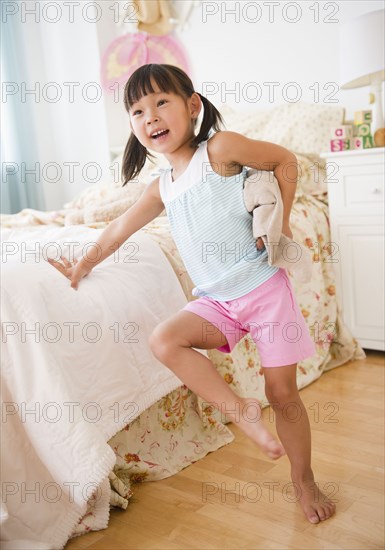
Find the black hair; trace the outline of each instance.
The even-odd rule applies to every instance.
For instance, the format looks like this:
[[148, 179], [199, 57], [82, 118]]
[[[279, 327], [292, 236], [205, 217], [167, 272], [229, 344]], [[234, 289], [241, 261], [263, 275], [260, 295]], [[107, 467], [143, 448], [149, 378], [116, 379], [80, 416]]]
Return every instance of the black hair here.
[[[145, 64], [137, 69], [130, 77], [124, 87], [124, 105], [128, 113], [133, 104], [149, 93], [155, 92], [152, 86], [152, 80], [159, 87], [160, 91], [167, 93], [174, 93], [182, 97], [186, 100], [196, 93], [200, 96], [204, 109], [204, 114], [199, 133], [192, 139], [190, 146], [195, 149], [201, 141], [207, 140], [212, 128], [217, 132], [221, 131], [220, 126], [224, 124], [221, 114], [209, 100], [194, 90], [193, 83], [187, 74], [181, 69], [173, 65], [165, 64]], [[124, 149], [122, 168], [122, 174], [123, 186], [138, 175], [146, 162], [146, 158], [155, 158], [141, 143], [132, 132]]]

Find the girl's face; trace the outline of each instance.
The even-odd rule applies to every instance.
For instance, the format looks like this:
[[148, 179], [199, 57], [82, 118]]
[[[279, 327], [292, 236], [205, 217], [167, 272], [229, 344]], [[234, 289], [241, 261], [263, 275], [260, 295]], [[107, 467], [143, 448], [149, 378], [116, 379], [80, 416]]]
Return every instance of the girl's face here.
[[[147, 149], [153, 150], [162, 153], [171, 152], [190, 139], [194, 134], [194, 118], [198, 117], [201, 107], [201, 101], [198, 94], [194, 94], [188, 99], [186, 104], [182, 97], [173, 93], [161, 92], [157, 86], [153, 85], [154, 92], [142, 97], [139, 101], [132, 105], [129, 112], [132, 131], [142, 145]], [[156, 135], [159, 131], [163, 131], [157, 138]]]

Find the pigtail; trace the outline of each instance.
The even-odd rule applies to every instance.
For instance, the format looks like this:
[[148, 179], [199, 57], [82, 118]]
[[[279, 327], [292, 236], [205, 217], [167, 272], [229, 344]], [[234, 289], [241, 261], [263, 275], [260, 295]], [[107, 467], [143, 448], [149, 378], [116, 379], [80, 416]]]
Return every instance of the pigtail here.
[[121, 177], [123, 182], [122, 186], [124, 186], [130, 181], [134, 179], [140, 173], [144, 166], [147, 158], [151, 159], [155, 158], [139, 141], [133, 133], [132, 133], [129, 138], [125, 148], [123, 156]]
[[213, 104], [204, 96], [197, 92], [201, 99], [203, 104], [204, 110], [204, 114], [199, 133], [192, 141], [192, 147], [198, 146], [201, 142], [206, 140], [209, 138], [210, 132], [213, 128], [217, 132], [221, 131], [220, 125], [224, 126], [224, 121], [222, 116]]

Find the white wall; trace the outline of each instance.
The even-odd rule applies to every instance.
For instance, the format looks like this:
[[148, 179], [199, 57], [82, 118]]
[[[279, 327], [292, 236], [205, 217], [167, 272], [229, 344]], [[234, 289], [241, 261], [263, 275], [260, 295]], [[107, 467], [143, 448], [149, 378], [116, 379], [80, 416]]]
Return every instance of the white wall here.
[[[368, 90], [352, 91], [340, 91], [327, 99], [334, 89], [338, 90], [339, 74], [338, 44], [341, 21], [384, 7], [382, 1], [292, 2], [282, 1], [273, 11], [273, 22], [269, 22], [269, 6], [275, 2], [213, 2], [207, 0], [202, 2], [202, 8], [194, 11], [190, 30], [183, 35], [183, 41], [194, 60], [195, 78], [198, 87], [204, 87], [211, 82], [220, 90], [210, 96], [217, 102], [224, 100], [235, 107], [244, 110], [251, 108], [268, 109], [274, 105], [295, 99], [296, 88], [290, 87], [285, 91], [285, 85], [295, 81], [302, 95], [300, 100], [310, 102], [325, 102], [335, 99], [347, 108], [348, 114], [367, 105]], [[240, 90], [247, 90], [247, 84], [252, 82], [259, 84], [263, 95], [258, 102], [249, 101], [240, 94], [236, 97], [225, 90], [239, 86]], [[270, 98], [268, 88], [263, 82], [278, 82], [274, 96]], [[260, 5], [260, 22], [248, 22], [246, 18], [253, 19], [257, 14], [254, 4]], [[235, 8], [239, 4], [239, 19], [225, 11]], [[319, 88], [319, 99], [312, 88], [316, 82]], [[319, 5], [319, 21], [315, 22], [316, 14], [314, 8]], [[205, 16], [210, 9], [218, 9], [217, 13]], [[193, 29], [199, 27], [200, 31], [198, 41]], [[297, 5], [300, 11], [294, 8], [293, 4]], [[325, 89], [328, 83], [335, 83]], [[298, 22], [288, 22], [295, 20], [298, 15]], [[204, 59], [205, 63], [198, 61]]]
[[[371, 109], [368, 101], [369, 91], [366, 87], [355, 90], [339, 90], [339, 30], [342, 22], [358, 15], [383, 8], [383, 1], [359, 1], [351, 0], [328, 2], [301, 1], [295, 2], [202, 0], [202, 4], [194, 9], [190, 18], [188, 28], [176, 34], [188, 53], [193, 71], [191, 75], [196, 90], [205, 95], [218, 107], [224, 102], [240, 111], [269, 109], [276, 105], [302, 97], [300, 101], [325, 103], [345, 106], [347, 120], [352, 119], [356, 110]], [[111, 146], [124, 145], [126, 141], [127, 117], [122, 104], [113, 104], [111, 97], [105, 96], [108, 112], [110, 141]], [[107, 44], [106, 35], [117, 36], [117, 28], [110, 19], [99, 23], [99, 39]], [[269, 90], [268, 82], [279, 83], [274, 89]], [[185, 0], [175, 0], [176, 6]], [[260, 97], [256, 102], [257, 92]], [[294, 82], [295, 86], [287, 85]]]

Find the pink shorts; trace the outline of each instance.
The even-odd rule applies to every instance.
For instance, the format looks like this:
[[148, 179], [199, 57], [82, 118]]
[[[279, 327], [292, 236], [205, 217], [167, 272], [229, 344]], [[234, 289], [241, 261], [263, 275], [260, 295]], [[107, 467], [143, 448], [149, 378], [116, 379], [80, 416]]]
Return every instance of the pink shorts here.
[[293, 364], [315, 354], [316, 350], [307, 325], [297, 303], [291, 283], [285, 269], [280, 268], [273, 276], [264, 283], [242, 297], [228, 301], [218, 301], [208, 297], [202, 297], [188, 303], [183, 309], [199, 315], [220, 330], [226, 337], [228, 345], [217, 348], [221, 352], [230, 353], [238, 342], [249, 332], [257, 347], [263, 367], [275, 367]]

